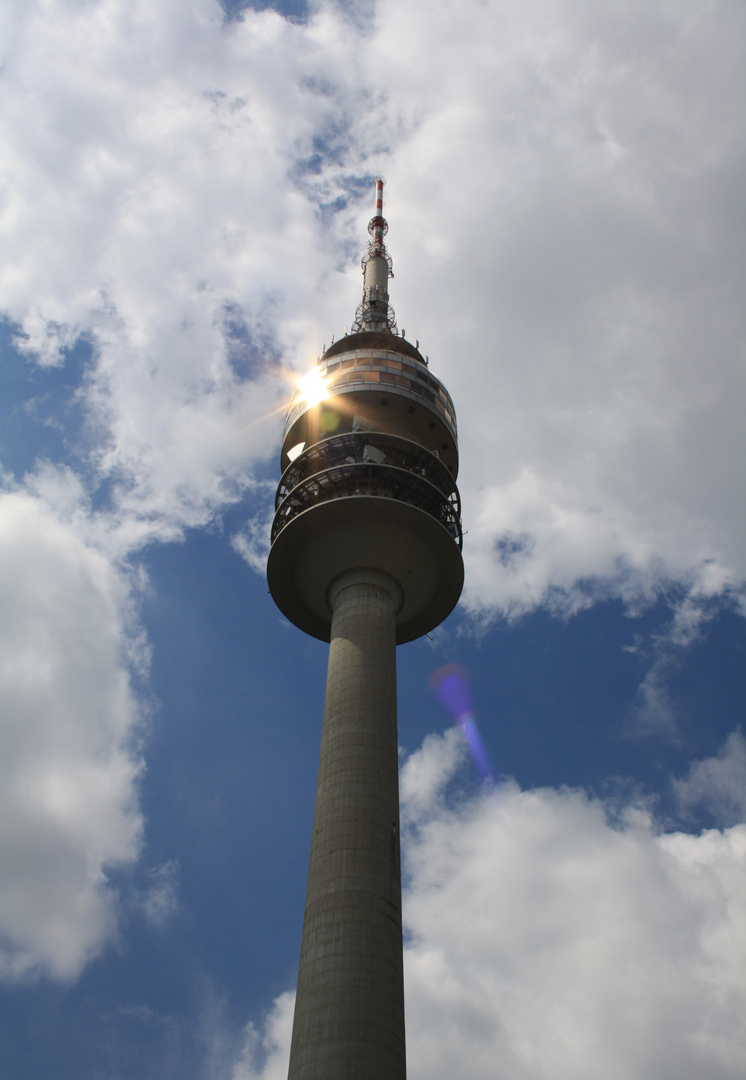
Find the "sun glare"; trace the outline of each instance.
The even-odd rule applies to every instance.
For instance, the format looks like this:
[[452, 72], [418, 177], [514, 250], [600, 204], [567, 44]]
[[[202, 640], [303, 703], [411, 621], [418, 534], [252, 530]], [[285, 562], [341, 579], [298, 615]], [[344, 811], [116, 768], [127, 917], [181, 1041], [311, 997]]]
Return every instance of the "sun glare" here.
[[298, 388], [306, 401], [308, 405], [316, 405], [329, 396], [326, 380], [319, 371], [316, 369], [298, 379]]
[[298, 380], [298, 387], [309, 406], [314, 406], [326, 398], [329, 393], [326, 381], [316, 368]]

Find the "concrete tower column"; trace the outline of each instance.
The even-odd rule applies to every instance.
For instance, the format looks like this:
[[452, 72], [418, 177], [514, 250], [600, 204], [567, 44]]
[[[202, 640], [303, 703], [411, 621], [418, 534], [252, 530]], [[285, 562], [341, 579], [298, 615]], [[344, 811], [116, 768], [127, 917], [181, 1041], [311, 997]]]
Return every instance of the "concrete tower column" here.
[[403, 983], [396, 693], [396, 615], [402, 601], [399, 587], [391, 576], [372, 569], [346, 571], [333, 584], [328, 594], [333, 613], [319, 772], [288, 1080], [406, 1080]]

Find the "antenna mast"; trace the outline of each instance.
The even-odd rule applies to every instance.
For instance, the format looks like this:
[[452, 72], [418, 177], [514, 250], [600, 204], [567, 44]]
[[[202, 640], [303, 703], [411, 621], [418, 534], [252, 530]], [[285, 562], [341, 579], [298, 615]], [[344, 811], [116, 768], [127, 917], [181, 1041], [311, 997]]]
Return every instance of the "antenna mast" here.
[[388, 224], [383, 215], [383, 189], [386, 179], [379, 175], [375, 180], [375, 214], [368, 224], [368, 231], [371, 238], [366, 252], [361, 262], [364, 279], [363, 299], [357, 310], [351, 332], [372, 331], [397, 333], [395, 314], [389, 302], [388, 285], [388, 278], [394, 276], [392, 260], [386, 249], [384, 238], [388, 231]]

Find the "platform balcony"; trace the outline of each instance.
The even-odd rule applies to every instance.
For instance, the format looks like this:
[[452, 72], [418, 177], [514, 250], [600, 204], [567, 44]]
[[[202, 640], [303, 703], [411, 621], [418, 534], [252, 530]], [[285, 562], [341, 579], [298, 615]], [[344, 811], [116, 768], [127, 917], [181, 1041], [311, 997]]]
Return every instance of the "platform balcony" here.
[[277, 490], [275, 516], [272, 529], [272, 543], [287, 524], [300, 514], [326, 502], [358, 496], [371, 496], [402, 502], [424, 511], [445, 528], [460, 550], [462, 546], [459, 494], [451, 473], [435, 454], [415, 442], [389, 433], [366, 431], [328, 437], [306, 449], [285, 470]]

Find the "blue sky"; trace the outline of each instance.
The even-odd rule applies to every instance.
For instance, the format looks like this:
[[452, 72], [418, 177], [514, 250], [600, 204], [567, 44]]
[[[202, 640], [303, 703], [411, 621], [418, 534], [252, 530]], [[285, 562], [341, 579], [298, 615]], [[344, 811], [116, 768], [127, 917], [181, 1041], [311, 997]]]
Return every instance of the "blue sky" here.
[[[324, 693], [326, 647], [288, 625], [273, 606], [264, 575], [284, 404], [324, 346], [353, 322], [375, 174], [384, 173], [396, 317], [451, 392], [458, 412], [467, 582], [460, 606], [439, 630], [398, 650], [409, 1074], [414, 1078], [728, 1079], [741, 1076], [744, 1052], [744, 794], [746, 790], [743, 466], [743, 10], [732, 3], [419, 2], [311, 3], [255, 9], [213, 2], [9, 2], [0, 17], [2, 162], [0, 300], [0, 816], [0, 1076], [6, 1078], [277, 1080], [285, 1075]], [[428, 685], [433, 673], [462, 664], [497, 783], [484, 787], [463, 739]]]

